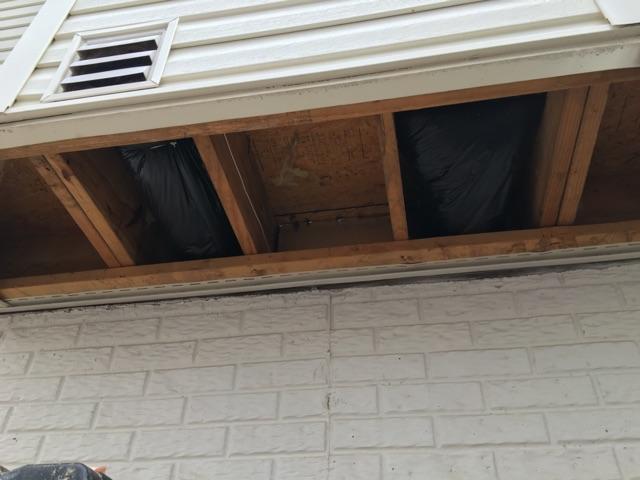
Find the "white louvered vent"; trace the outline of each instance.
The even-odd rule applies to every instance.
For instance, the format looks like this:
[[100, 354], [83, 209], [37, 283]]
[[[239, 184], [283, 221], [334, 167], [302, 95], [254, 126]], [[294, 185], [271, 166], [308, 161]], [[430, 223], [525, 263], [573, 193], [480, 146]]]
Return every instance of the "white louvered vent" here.
[[150, 88], [158, 86], [170, 51], [178, 20], [149, 23], [76, 34], [52, 81], [42, 97], [43, 102], [63, 100]]

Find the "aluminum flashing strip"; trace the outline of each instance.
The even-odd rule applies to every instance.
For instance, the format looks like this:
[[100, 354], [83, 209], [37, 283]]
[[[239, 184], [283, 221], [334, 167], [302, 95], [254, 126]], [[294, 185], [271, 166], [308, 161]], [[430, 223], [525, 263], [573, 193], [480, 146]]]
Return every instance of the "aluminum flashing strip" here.
[[12, 299], [2, 313], [136, 302], [166, 300], [204, 296], [259, 292], [273, 290], [314, 287], [386, 280], [411, 279], [489, 272], [598, 263], [640, 259], [640, 241], [624, 244], [606, 245], [547, 252], [525, 253], [426, 263], [421, 264], [340, 269], [328, 271], [266, 276], [262, 278], [236, 279], [111, 290], [72, 294]]
[[640, 23], [640, 0], [595, 0], [606, 17], [612, 25], [628, 25]]

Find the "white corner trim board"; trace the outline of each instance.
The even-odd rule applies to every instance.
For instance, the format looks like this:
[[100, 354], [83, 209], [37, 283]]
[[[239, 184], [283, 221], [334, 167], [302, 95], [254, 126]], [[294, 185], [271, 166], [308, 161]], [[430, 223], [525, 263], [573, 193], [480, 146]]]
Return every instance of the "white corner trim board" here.
[[76, 0], [47, 0], [0, 68], [0, 112], [3, 112], [12, 105], [20, 91], [29, 78], [60, 27], [68, 15]]
[[612, 25], [627, 25], [640, 23], [640, 0], [595, 0], [606, 17]]

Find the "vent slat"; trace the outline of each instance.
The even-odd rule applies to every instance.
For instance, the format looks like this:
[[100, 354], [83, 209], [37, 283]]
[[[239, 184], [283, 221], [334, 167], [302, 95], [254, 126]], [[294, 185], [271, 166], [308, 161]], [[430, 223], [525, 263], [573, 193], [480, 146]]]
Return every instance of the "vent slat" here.
[[145, 51], [93, 59], [74, 61], [70, 66], [70, 71], [73, 76], [81, 75], [141, 66], [148, 66], [152, 65], [155, 51]]
[[155, 51], [158, 47], [158, 36], [146, 37], [92, 45], [88, 45], [78, 49], [78, 55], [81, 60], [93, 59], [118, 55], [147, 51]]
[[85, 89], [145, 81], [147, 78], [149, 67], [134, 67], [84, 75], [72, 76], [65, 78], [61, 84], [63, 91], [85, 90]]

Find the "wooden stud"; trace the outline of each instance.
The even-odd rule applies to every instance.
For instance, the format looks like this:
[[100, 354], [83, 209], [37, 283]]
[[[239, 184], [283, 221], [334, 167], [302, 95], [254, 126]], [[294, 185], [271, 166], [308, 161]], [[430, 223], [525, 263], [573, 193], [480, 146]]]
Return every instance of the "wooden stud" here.
[[244, 135], [218, 135], [216, 136], [195, 136], [194, 141], [244, 254], [264, 253], [272, 251], [275, 242], [276, 228], [274, 217], [269, 208], [265, 192], [257, 168], [250, 155], [248, 143]]
[[602, 119], [607, 103], [609, 91], [609, 84], [604, 84], [590, 87], [581, 123], [561, 204], [557, 224], [562, 225], [572, 225], [575, 221], [590, 167]]
[[393, 112], [448, 105], [512, 96], [563, 90], [567, 89], [585, 87], [596, 84], [635, 80], [640, 78], [640, 68], [629, 68], [609, 71], [595, 72], [480, 87], [362, 103], [237, 119], [223, 120], [197, 124], [162, 128], [117, 134], [110, 134], [84, 138], [79, 138], [11, 148], [0, 149], [0, 160], [20, 158], [38, 155], [85, 150], [206, 135], [212, 135], [336, 120]]
[[[115, 151], [108, 150], [45, 155], [46, 160], [99, 235], [108, 246], [120, 266], [135, 265], [140, 259], [142, 247], [139, 230], [135, 220], [139, 213], [139, 204], [135, 194], [135, 188], [132, 177], [126, 172], [120, 158]], [[77, 212], [74, 218], [78, 217]]]
[[405, 240], [409, 239], [404, 197], [403, 188], [402, 176], [397, 143], [394, 118], [392, 113], [385, 113], [380, 116], [381, 128], [381, 146], [383, 153], [383, 162], [386, 188], [390, 217], [394, 240]]
[[552, 226], [557, 224], [559, 211], [583, 114], [588, 89], [587, 87], [548, 93], [545, 108], [536, 144], [534, 148], [531, 179], [531, 226]]
[[106, 242], [83, 209], [66, 187], [50, 163], [44, 157], [32, 157], [30, 160], [35, 169], [61, 203], [84, 234], [101, 258], [105, 263], [107, 267], [115, 267], [122, 266]]
[[231, 279], [256, 279], [272, 276], [301, 274], [311, 272], [329, 272], [338, 270], [374, 267], [427, 264], [434, 262], [514, 254], [547, 252], [605, 245], [623, 244], [640, 241], [640, 220], [616, 223], [582, 226], [552, 227], [537, 229], [402, 241], [255, 255], [127, 267], [33, 277], [0, 280], [0, 297], [9, 302], [30, 297], [84, 293], [126, 288], [132, 288], [198, 282], [212, 282]]

